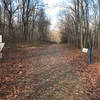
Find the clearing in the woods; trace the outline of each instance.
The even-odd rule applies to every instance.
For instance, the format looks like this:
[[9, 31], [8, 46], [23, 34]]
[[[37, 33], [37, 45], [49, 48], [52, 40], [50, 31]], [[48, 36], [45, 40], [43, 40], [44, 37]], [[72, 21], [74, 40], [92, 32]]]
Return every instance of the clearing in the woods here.
[[81, 53], [81, 50], [67, 47], [67, 45], [61, 44], [57, 44], [47, 45], [44, 44], [36, 46], [29, 45], [31, 46], [24, 45], [13, 47], [6, 47], [3, 52], [4, 52], [4, 57], [0, 62], [0, 100], [100, 100], [100, 63], [96, 61], [96, 60], [100, 59], [95, 56], [93, 56], [92, 61], [93, 59], [93, 63], [90, 67], [89, 62], [89, 54], [87, 54]]

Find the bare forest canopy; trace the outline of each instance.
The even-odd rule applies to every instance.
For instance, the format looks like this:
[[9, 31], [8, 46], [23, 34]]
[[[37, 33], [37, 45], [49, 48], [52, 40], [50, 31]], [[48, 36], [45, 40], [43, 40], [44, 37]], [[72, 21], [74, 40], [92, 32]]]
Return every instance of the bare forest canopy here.
[[71, 44], [73, 44], [77, 47], [82, 47], [80, 48], [87, 47], [93, 47], [98, 48], [96, 47], [100, 48], [100, 0], [70, 0], [70, 1], [69, 5], [64, 5], [64, 10], [60, 11], [59, 16], [60, 16], [59, 19], [60, 19], [59, 23], [60, 23], [59, 27], [62, 34], [62, 38], [63, 42], [67, 42]]
[[35, 41], [40, 40], [40, 41], [44, 40], [48, 40], [48, 35], [50, 22], [47, 17], [45, 13], [45, 5], [42, 0], [0, 0], [0, 34], [2, 34], [4, 39], [2, 40], [7, 41]]
[[[51, 25], [46, 13], [46, 4], [42, 1], [44, 0], [0, 0], [0, 34], [4, 35], [3, 36], [3, 40], [6, 42], [7, 41], [46, 41], [50, 40], [50, 25]], [[60, 36], [58, 31], [58, 37], [57, 34], [57, 32], [54, 32], [54, 34], [52, 33], [56, 41], [61, 40], [63, 41], [61, 42], [66, 42], [70, 44], [72, 44], [76, 47], [82, 47], [80, 48], [87, 47], [87, 48], [90, 47], [100, 48], [100, 0], [69, 0], [70, 3], [64, 4], [63, 2], [62, 5], [63, 9], [60, 11], [58, 20], [59, 22], [59, 29], [61, 34]], [[54, 35], [55, 33], [56, 33], [56, 35]]]

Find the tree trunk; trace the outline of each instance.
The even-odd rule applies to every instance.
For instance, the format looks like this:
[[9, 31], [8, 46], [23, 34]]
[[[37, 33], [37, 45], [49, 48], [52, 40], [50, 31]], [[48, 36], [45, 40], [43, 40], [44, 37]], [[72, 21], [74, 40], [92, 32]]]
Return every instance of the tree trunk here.
[[99, 6], [99, 19], [98, 32], [98, 47], [100, 50], [100, 0], [98, 0]]
[[2, 31], [1, 32], [2, 27], [1, 29], [2, 24], [1, 19], [2, 14], [1, 9], [1, 5], [0, 8], [0, 34], [3, 34], [1, 33]]

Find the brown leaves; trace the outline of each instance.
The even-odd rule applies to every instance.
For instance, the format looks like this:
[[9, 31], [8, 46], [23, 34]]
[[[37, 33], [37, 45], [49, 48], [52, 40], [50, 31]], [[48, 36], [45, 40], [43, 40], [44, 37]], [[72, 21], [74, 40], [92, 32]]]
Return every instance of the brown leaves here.
[[[48, 100], [52, 99], [56, 100], [57, 98], [62, 99], [60, 100], [65, 99], [65, 100], [69, 98], [71, 100], [82, 98], [84, 98], [84, 91], [91, 97], [98, 98], [99, 94], [100, 80], [100, 63], [95, 63], [91, 65], [90, 67], [89, 64], [89, 55], [81, 53], [81, 51], [73, 48], [74, 49], [69, 48], [65, 48], [61, 45], [55, 45], [47, 46], [34, 47], [24, 46], [19, 48], [9, 49], [10, 51], [5, 50], [6, 52], [4, 59], [0, 63], [0, 99], [5, 100], [24, 100], [28, 98], [32, 98], [32, 100], [35, 98], [41, 98], [41, 100], [45, 100], [44, 99]], [[94, 62], [95, 62], [95, 58], [93, 55], [93, 58]]]

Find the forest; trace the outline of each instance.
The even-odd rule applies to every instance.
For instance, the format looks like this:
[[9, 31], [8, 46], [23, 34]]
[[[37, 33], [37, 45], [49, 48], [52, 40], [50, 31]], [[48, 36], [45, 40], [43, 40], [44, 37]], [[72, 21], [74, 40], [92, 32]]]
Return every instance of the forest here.
[[100, 100], [100, 0], [0, 0], [0, 100]]
[[0, 0], [0, 34], [2, 34], [4, 39], [2, 40], [10, 42], [13, 41], [28, 41], [47, 40], [47, 37], [49, 29], [50, 22], [46, 16], [45, 11], [44, 9], [45, 5], [42, 0]]
[[[4, 39], [2, 40], [7, 41], [34, 41], [49, 40], [49, 37], [48, 37], [50, 29], [50, 24], [51, 26], [50, 20], [45, 13], [46, 5], [42, 0], [1, 0], [0, 7], [0, 34], [2, 34]], [[62, 42], [66, 42], [72, 44], [74, 44], [74, 46], [81, 48], [85, 47], [90, 48], [91, 46], [95, 48], [100, 48], [100, 24], [100, 1], [98, 0], [71, 0], [71, 5], [67, 6], [64, 4], [62, 5], [64, 9], [59, 11], [59, 17], [60, 21], [58, 22], [59, 24], [59, 29], [62, 36], [62, 38], [61, 36]]]
[[65, 9], [61, 11], [60, 12], [59, 14], [60, 24], [59, 26], [62, 34], [62, 38], [63, 42], [66, 41], [71, 44], [73, 44], [77, 47], [86, 48], [90, 48], [92, 46], [94, 48], [100, 48], [100, 0], [71, 0], [71, 4], [68, 6], [64, 5]]

